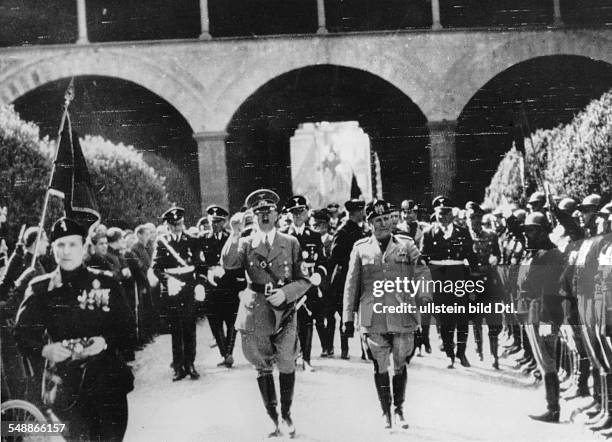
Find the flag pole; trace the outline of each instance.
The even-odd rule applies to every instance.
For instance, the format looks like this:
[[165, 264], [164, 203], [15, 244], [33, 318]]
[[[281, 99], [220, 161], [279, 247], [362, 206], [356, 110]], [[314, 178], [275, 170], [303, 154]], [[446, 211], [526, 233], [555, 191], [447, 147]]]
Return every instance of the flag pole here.
[[47, 211], [50, 193], [50, 189], [55, 171], [57, 158], [62, 134], [66, 120], [68, 117], [68, 108], [71, 102], [74, 98], [74, 77], [72, 77], [64, 95], [63, 113], [61, 118], [52, 166], [49, 182], [46, 192], [41, 216], [38, 227], [33, 256], [29, 267], [34, 270], [37, 256], [37, 251], [44, 227], [44, 223]]

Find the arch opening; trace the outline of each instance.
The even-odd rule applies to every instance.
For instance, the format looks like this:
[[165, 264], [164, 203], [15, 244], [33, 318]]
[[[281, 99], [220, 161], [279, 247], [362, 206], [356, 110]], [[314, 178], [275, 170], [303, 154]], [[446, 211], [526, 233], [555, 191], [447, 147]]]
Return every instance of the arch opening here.
[[481, 202], [486, 187], [494, 174], [501, 159], [514, 143], [518, 149], [524, 151], [524, 140], [538, 129], [549, 129], [561, 124], [566, 124], [592, 100], [598, 98], [612, 87], [612, 65], [585, 57], [569, 55], [555, 55], [534, 58], [514, 65], [492, 78], [472, 97], [463, 109], [458, 119], [456, 132], [457, 174], [455, 193], [458, 201], [476, 200]]
[[[412, 197], [420, 201], [430, 200], [431, 192], [428, 145], [429, 141], [426, 117], [414, 102], [393, 85], [370, 73], [361, 70], [333, 65], [318, 65], [297, 69], [281, 75], [263, 85], [244, 102], [234, 114], [227, 128], [226, 157], [227, 164], [230, 208], [235, 209], [241, 206], [246, 195], [258, 187], [269, 187], [277, 191], [283, 200], [290, 196], [293, 188], [291, 174], [290, 140], [301, 123], [356, 121], [370, 138], [372, 156], [377, 155], [380, 159], [383, 193], [384, 198], [398, 202], [403, 198]], [[373, 157], [370, 162], [374, 176]]]

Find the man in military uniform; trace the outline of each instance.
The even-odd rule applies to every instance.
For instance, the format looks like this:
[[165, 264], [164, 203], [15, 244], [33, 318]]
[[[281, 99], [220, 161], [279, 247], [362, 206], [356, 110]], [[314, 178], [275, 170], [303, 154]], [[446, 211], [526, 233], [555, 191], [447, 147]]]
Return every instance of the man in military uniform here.
[[360, 225], [363, 221], [365, 204], [363, 200], [353, 199], [345, 203], [345, 207], [348, 213], [347, 219], [336, 232], [332, 241], [331, 252], [328, 261], [328, 268], [331, 274], [329, 295], [333, 298], [328, 304], [331, 307], [327, 314], [328, 346], [327, 352], [330, 357], [335, 353], [333, 347], [336, 321], [335, 318], [336, 311], [340, 316], [339, 328], [341, 341], [341, 359], [349, 359], [349, 352], [348, 337], [343, 333], [342, 320], [344, 287], [349, 261], [351, 251], [355, 242], [365, 236]]
[[[322, 293], [319, 288], [312, 286], [306, 294], [306, 301], [297, 312], [297, 320], [298, 334], [302, 355], [303, 368], [314, 371], [311, 365], [311, 355], [313, 331], [313, 322], [315, 322], [321, 345], [324, 350], [323, 356], [327, 356], [326, 349], [328, 349]], [[298, 240], [302, 253], [302, 258], [306, 259], [312, 249], [315, 257], [313, 269], [321, 273], [323, 278], [326, 277], [327, 270], [324, 266], [325, 262], [325, 255], [320, 234], [310, 228], [307, 224], [308, 218], [308, 206], [306, 198], [300, 195], [295, 195], [288, 200], [285, 206], [290, 215], [292, 222], [283, 232], [293, 236]]]
[[[133, 389], [133, 376], [130, 369], [125, 363], [125, 359], [133, 359], [133, 318], [125, 301], [120, 285], [109, 273], [89, 269], [83, 266], [86, 230], [76, 222], [67, 218], [61, 218], [53, 225], [51, 237], [54, 255], [59, 267], [55, 271], [35, 278], [29, 283], [24, 300], [17, 315], [15, 336], [22, 354], [30, 358], [43, 358], [47, 361], [48, 380], [62, 379], [56, 394], [45, 394], [45, 402], [61, 420], [68, 423], [69, 440], [122, 440], [127, 424], [128, 414], [127, 393]], [[50, 338], [46, 342], [45, 334]]]
[[494, 360], [492, 367], [499, 370], [498, 351], [498, 336], [502, 328], [502, 317], [500, 313], [495, 313], [494, 303], [502, 301], [501, 283], [496, 268], [501, 258], [498, 235], [493, 231], [483, 229], [482, 222], [484, 211], [478, 204], [472, 202], [466, 209], [469, 230], [473, 243], [473, 248], [477, 261], [476, 271], [471, 274], [475, 281], [481, 281], [485, 291], [478, 294], [474, 293], [467, 296], [470, 302], [482, 305], [490, 305], [493, 311], [489, 313], [476, 313], [470, 315], [473, 325], [474, 335], [477, 346], [477, 353], [481, 362], [483, 359], [483, 350], [482, 327], [483, 319], [486, 319], [490, 348]]
[[[452, 219], [453, 204], [447, 197], [439, 196], [432, 201], [432, 206], [435, 211], [436, 221], [423, 235], [422, 254], [429, 266], [433, 281], [441, 281], [443, 286], [448, 281], [454, 282], [469, 280], [470, 272], [465, 260], [473, 267], [476, 263], [472, 239], [468, 230], [453, 224]], [[466, 367], [470, 366], [465, 354], [469, 325], [467, 313], [445, 313], [438, 315], [444, 349], [451, 362], [448, 368], [454, 368], [455, 356], [460, 360], [461, 364]], [[434, 295], [434, 304], [439, 305], [458, 305], [467, 308], [467, 302], [465, 294], [455, 293], [451, 294], [442, 292], [435, 286]], [[454, 350], [454, 340], [455, 330], [457, 334], [457, 351]]]
[[[414, 269], [420, 252], [410, 237], [392, 235], [389, 205], [384, 200], [373, 200], [366, 208], [366, 216], [374, 235], [357, 241], [351, 252], [344, 293], [344, 303], [343, 318], [346, 333], [350, 336], [354, 333], [353, 312], [358, 309], [360, 329], [368, 349], [368, 353], [374, 364], [376, 390], [382, 407], [385, 428], [391, 428], [391, 405], [393, 401], [396, 424], [404, 429], [408, 427], [403, 415], [403, 406], [407, 377], [405, 359], [412, 353], [414, 346], [414, 333], [420, 326], [420, 318], [416, 305], [415, 294], [397, 291], [382, 291], [379, 283], [414, 277]], [[393, 389], [392, 395], [388, 368], [391, 356], [393, 360], [394, 372], [392, 383]], [[385, 308], [407, 308], [408, 304], [412, 307], [412, 311], [405, 310], [388, 312]]]
[[402, 219], [398, 225], [399, 229], [406, 232], [415, 242], [420, 248], [424, 231], [427, 229], [428, 225], [418, 221], [418, 207], [414, 200], [402, 200], [400, 214]]
[[172, 338], [173, 370], [173, 381], [181, 380], [188, 375], [193, 379], [198, 379], [199, 375], [194, 366], [196, 351], [196, 335], [195, 288], [202, 290], [202, 286], [196, 285], [196, 272], [201, 270], [202, 265], [199, 255], [199, 250], [196, 239], [190, 236], [184, 232], [184, 208], [174, 207], [163, 213], [161, 217], [169, 230], [169, 234], [158, 238], [157, 248], [153, 258], [153, 269], [158, 279], [164, 284], [168, 319]]
[[565, 261], [562, 254], [548, 238], [549, 228], [548, 220], [544, 214], [537, 212], [533, 212], [528, 215], [525, 221], [525, 230], [527, 251], [520, 268], [518, 278], [519, 296], [529, 302], [529, 314], [526, 325], [527, 334], [540, 370], [544, 373], [544, 377], [547, 405], [547, 412], [541, 415], [531, 415], [531, 419], [547, 422], [559, 422], [559, 382], [556, 365], [559, 330], [564, 314], [561, 302], [563, 299], [560, 295], [560, 279]]
[[[206, 210], [207, 215], [211, 229], [209, 233], [199, 239], [201, 250], [200, 258], [203, 262], [209, 276], [208, 278], [215, 286], [207, 285], [206, 312], [210, 327], [223, 361], [216, 365], [230, 368], [233, 364], [233, 350], [236, 334], [234, 323], [238, 305], [238, 291], [230, 283], [229, 279], [224, 277], [222, 268], [220, 264], [221, 251], [230, 234], [224, 229], [229, 213], [225, 209], [217, 205], [211, 205]], [[223, 328], [225, 323], [227, 333]]]
[[241, 332], [242, 349], [246, 358], [258, 371], [258, 384], [265, 407], [274, 424], [273, 436], [280, 436], [275, 384], [272, 373], [275, 361], [279, 371], [281, 414], [282, 421], [291, 437], [296, 435], [290, 412], [295, 384], [295, 363], [297, 342], [295, 304], [307, 292], [311, 285], [301, 267], [300, 247], [296, 238], [277, 231], [275, 224], [278, 217], [277, 206], [279, 198], [275, 191], [260, 189], [250, 194], [244, 203], [257, 215], [258, 230], [247, 237], [242, 238], [233, 231], [222, 252], [222, 263], [227, 273], [247, 274], [249, 287], [241, 292], [236, 328]]

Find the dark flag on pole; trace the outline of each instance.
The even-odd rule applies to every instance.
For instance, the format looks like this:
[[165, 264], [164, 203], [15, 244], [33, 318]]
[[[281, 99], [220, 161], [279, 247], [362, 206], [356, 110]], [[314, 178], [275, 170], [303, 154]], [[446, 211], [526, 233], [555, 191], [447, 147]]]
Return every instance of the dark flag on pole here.
[[67, 120], [60, 137], [55, 166], [49, 189], [50, 193], [63, 199], [66, 216], [80, 222], [88, 227], [100, 219], [91, 186], [91, 179], [79, 141], [78, 134], [71, 130], [70, 119], [67, 115]]
[[353, 199], [359, 199], [362, 194], [362, 192], [357, 182], [357, 180], [355, 175], [353, 172], [352, 176], [350, 194], [350, 198]]

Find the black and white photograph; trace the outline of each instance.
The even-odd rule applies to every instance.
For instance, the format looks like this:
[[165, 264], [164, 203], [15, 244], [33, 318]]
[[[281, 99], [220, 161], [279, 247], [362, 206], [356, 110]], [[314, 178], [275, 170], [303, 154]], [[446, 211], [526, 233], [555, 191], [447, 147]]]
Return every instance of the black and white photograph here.
[[594, 441], [612, 438], [612, 0], [0, 0], [0, 436], [3, 441], [245, 442], [298, 440], [306, 442], [437, 441]]

